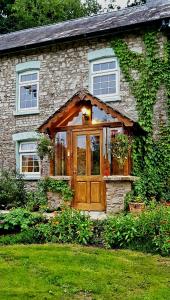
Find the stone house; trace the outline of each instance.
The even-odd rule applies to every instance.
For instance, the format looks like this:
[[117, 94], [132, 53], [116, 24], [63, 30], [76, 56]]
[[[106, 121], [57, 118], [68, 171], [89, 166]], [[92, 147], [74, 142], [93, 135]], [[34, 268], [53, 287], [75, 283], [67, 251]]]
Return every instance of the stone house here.
[[[135, 134], [138, 119], [135, 99], [132, 94], [128, 83], [125, 79], [114, 51], [110, 44], [115, 36], [121, 36], [127, 43], [129, 48], [135, 52], [140, 53], [145, 51], [141, 33], [147, 29], [155, 29], [159, 31], [160, 56], [163, 50], [163, 43], [167, 36], [165, 32], [170, 25], [170, 0], [159, 1], [150, 1], [145, 5], [100, 15], [73, 20], [52, 25], [28, 29], [0, 36], [0, 169], [16, 169], [23, 175], [29, 187], [34, 187], [40, 176], [40, 160], [36, 153], [38, 135], [37, 130], [47, 133], [54, 142], [55, 148], [55, 155], [52, 168], [45, 167], [45, 173], [58, 179], [69, 180], [73, 185], [75, 192], [74, 207], [85, 210], [116, 212], [124, 208], [124, 197], [131, 188], [131, 184], [135, 179], [131, 174], [131, 160], [129, 155], [121, 169], [111, 154], [109, 143], [114, 139], [117, 133]], [[166, 112], [163, 91], [160, 89], [154, 111], [154, 123], [155, 129], [160, 115], [166, 119]]]

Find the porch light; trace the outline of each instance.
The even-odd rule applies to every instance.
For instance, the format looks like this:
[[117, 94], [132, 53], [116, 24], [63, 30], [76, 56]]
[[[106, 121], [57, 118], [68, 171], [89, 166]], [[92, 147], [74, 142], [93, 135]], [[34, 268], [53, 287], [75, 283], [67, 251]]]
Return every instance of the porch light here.
[[86, 108], [87, 107], [82, 107], [81, 112], [82, 110], [83, 117], [84, 115], [85, 120], [89, 120], [90, 114], [90, 109]]

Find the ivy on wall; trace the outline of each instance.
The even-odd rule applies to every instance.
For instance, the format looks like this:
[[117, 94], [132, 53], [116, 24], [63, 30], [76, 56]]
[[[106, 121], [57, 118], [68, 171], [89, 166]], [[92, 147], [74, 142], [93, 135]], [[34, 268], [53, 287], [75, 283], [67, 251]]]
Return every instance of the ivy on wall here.
[[[170, 43], [167, 39], [164, 43], [163, 55], [160, 58], [159, 38], [158, 33], [153, 31], [143, 33], [143, 40], [145, 48], [145, 51], [141, 54], [131, 51], [128, 47], [127, 43], [122, 39], [114, 39], [111, 43], [115, 53], [119, 60], [121, 69], [127, 82], [128, 82], [132, 93], [136, 99], [136, 103], [140, 125], [146, 133], [142, 136], [135, 138], [133, 148], [133, 173], [141, 178], [136, 182], [134, 189], [134, 193], [141, 196], [147, 200], [154, 196], [159, 200], [160, 198], [167, 199], [170, 195], [170, 180], [169, 176], [170, 164]], [[165, 89], [167, 101], [167, 113], [168, 119], [167, 124], [160, 124], [159, 132], [159, 136], [157, 140], [153, 140], [153, 122], [154, 106], [157, 100], [157, 93], [162, 86]]]

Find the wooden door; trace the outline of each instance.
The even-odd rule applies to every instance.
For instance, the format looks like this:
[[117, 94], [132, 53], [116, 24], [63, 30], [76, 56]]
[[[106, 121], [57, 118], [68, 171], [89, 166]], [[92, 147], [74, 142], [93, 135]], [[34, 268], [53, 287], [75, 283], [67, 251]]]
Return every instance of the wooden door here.
[[85, 130], [83, 131], [78, 131], [73, 133], [73, 181], [75, 194], [73, 206], [78, 209], [82, 210], [93, 211], [101, 211], [105, 210], [105, 200], [104, 185], [102, 173], [103, 156], [102, 155], [102, 130]]

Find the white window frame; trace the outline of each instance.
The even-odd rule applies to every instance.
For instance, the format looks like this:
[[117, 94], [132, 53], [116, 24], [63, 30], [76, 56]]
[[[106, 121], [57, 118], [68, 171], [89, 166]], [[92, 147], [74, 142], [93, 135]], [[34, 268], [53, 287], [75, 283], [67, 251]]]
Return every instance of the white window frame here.
[[[23, 111], [34, 111], [39, 109], [39, 71], [37, 70], [32, 69], [31, 71], [24, 71], [19, 73], [18, 82], [18, 111], [22, 112]], [[20, 89], [23, 86], [30, 85], [34, 85], [36, 84], [37, 86], [37, 105], [36, 107], [22, 108], [21, 107]], [[23, 81], [21, 81], [21, 76], [26, 75], [34, 74], [36, 73], [37, 75], [37, 80]]]
[[37, 153], [37, 152], [32, 150], [32, 151], [23, 150], [21, 149], [21, 145], [25, 144], [34, 143], [36, 144], [37, 143], [36, 139], [35, 141], [28, 140], [30, 141], [21, 142], [23, 141], [20, 142], [19, 149], [19, 158], [20, 166], [19, 171], [20, 169], [20, 174], [21, 174], [27, 177], [34, 176], [40, 176], [41, 165], [40, 164], [40, 158], [38, 157], [39, 158], [38, 162], [39, 160], [39, 172], [22, 172], [22, 159], [23, 155], [25, 156], [34, 155], [38, 156]]
[[[90, 85], [92, 94], [94, 94], [93, 89], [93, 78], [98, 76], [109, 75], [116, 75], [116, 93], [109, 94], [105, 94], [99, 95], [96, 94], [94, 95], [104, 101], [108, 102], [111, 101], [115, 101], [120, 100], [120, 71], [118, 61], [116, 57], [107, 57], [109, 58], [99, 59], [93, 60], [91, 63], [90, 72], [91, 76], [90, 77]], [[109, 63], [111, 62], [116, 62], [116, 68], [114, 69], [99, 71], [93, 71], [93, 66], [96, 64], [105, 63]]]

